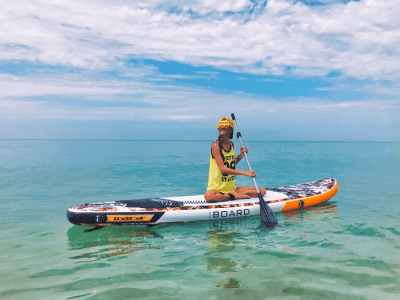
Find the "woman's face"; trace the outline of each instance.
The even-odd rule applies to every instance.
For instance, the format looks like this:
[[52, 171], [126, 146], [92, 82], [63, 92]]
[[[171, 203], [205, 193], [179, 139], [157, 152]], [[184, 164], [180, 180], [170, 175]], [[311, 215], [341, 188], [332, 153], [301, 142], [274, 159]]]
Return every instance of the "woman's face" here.
[[232, 128], [230, 127], [224, 127], [222, 128], [218, 128], [218, 131], [220, 136], [224, 136], [226, 135], [230, 136], [230, 135], [232, 132]]

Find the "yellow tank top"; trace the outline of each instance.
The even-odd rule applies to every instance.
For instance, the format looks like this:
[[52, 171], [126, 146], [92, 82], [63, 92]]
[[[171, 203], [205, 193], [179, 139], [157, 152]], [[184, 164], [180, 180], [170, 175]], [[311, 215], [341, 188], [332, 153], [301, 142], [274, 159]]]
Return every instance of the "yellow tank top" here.
[[[211, 152], [210, 159], [209, 177], [207, 190], [217, 190], [223, 193], [228, 193], [235, 190], [236, 186], [235, 175], [222, 174]], [[229, 168], [234, 169], [236, 168], [236, 158], [234, 150], [233, 144], [234, 143], [230, 142], [230, 149], [227, 153], [221, 145], [222, 157], [224, 161], [224, 165]], [[216, 141], [218, 144], [220, 142]]]

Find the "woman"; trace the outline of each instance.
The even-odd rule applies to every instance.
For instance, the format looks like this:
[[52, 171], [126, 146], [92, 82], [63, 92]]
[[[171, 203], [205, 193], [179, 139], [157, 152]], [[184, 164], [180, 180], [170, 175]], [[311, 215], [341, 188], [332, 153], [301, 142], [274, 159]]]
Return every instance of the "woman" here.
[[[248, 149], [245, 147], [240, 148], [240, 153], [236, 158], [234, 150], [234, 144], [229, 140], [233, 138], [233, 133], [234, 125], [231, 119], [223, 117], [217, 125], [219, 136], [217, 141], [213, 143], [211, 149], [209, 178], [207, 191], [204, 196], [205, 200], [208, 202], [215, 202], [239, 199], [246, 199], [256, 197], [258, 196], [255, 187], [236, 187], [235, 179], [236, 175], [243, 175], [251, 177], [255, 177], [256, 175], [254, 171], [250, 171], [236, 170], [236, 166], [243, 157], [245, 152], [248, 153]], [[260, 191], [263, 196], [267, 193], [264, 187], [260, 187]]]

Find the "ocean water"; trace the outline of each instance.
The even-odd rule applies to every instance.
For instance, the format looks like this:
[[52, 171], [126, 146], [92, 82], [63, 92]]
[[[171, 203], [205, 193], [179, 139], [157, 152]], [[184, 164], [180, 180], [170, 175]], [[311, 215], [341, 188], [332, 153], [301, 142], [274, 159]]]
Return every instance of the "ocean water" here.
[[[244, 141], [250, 152], [249, 157], [259, 185], [272, 188], [330, 177], [338, 179], [339, 191], [330, 201], [316, 207], [277, 215], [279, 226], [271, 230], [261, 226], [258, 217], [167, 225], [110, 227], [86, 233], [87, 228], [70, 224], [66, 217], [67, 207], [88, 202], [153, 197], [194, 195], [204, 193], [207, 185], [209, 157], [211, 141], [124, 141], [102, 140], [0, 140], [0, 299], [400, 299], [400, 143], [278, 142]], [[239, 176], [237, 185], [252, 185], [252, 179]], [[247, 169], [243, 161], [237, 168]]]

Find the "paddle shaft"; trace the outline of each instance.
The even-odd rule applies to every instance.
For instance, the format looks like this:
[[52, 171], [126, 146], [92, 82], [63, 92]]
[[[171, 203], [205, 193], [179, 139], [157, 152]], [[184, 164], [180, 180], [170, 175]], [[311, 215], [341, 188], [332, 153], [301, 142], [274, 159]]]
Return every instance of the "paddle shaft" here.
[[[235, 123], [236, 128], [237, 132], [237, 137], [238, 137], [242, 147], [244, 147], [241, 137], [241, 134], [237, 124], [236, 120], [234, 116], [234, 114], [232, 114], [232, 119]], [[249, 171], [252, 171], [252, 169], [249, 162], [246, 151], [245, 153], [244, 151], [244, 155], [248, 166]], [[256, 190], [258, 194], [261, 194], [258, 186], [256, 182], [256, 181], [255, 177], [252, 177]]]

